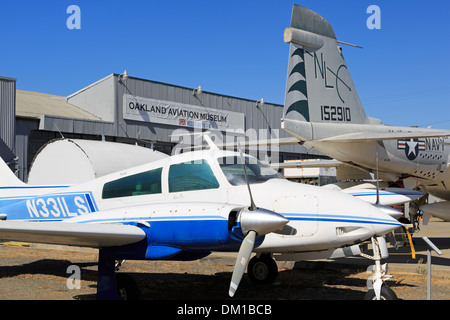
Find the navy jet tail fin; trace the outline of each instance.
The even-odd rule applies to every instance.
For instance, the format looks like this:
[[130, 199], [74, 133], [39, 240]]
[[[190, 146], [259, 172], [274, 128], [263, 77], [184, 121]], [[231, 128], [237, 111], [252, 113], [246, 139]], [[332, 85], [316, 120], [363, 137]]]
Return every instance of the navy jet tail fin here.
[[312, 139], [312, 126], [308, 123], [318, 123], [366, 124], [371, 122], [365, 113], [349, 72], [339, 43], [331, 26], [323, 17], [308, 9], [294, 4], [290, 28], [285, 29], [284, 36], [284, 41], [290, 44], [289, 60], [287, 78], [284, 109], [284, 121], [297, 123], [297, 131], [301, 129], [305, 132], [297, 132], [297, 136], [303, 137], [305, 141]]

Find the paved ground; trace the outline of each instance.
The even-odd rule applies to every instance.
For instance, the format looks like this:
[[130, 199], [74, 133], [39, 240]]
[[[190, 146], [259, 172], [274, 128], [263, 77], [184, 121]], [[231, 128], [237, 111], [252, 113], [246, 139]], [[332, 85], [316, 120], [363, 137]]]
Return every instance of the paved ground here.
[[[120, 271], [128, 273], [138, 281], [143, 300], [217, 300], [221, 301], [264, 300], [362, 300], [367, 290], [366, 282], [369, 275], [366, 271], [371, 262], [361, 258], [349, 258], [335, 262], [322, 261], [298, 264], [281, 269], [276, 284], [269, 286], [255, 286], [244, 276], [237, 294], [233, 300], [228, 297], [228, 288], [234, 264], [234, 255], [213, 255], [200, 261], [188, 262], [140, 261], [127, 261]], [[0, 300], [95, 300], [97, 268], [97, 254], [96, 250], [80, 251], [66, 247], [62, 250], [16, 245], [2, 245], [0, 249]], [[432, 255], [432, 299], [450, 300], [450, 223], [434, 220], [427, 226], [421, 226], [420, 232], [414, 235], [416, 258], [412, 260], [409, 247], [402, 247], [398, 250], [391, 248], [388, 260], [391, 274], [395, 277], [387, 283], [401, 300], [426, 300], [426, 247], [421, 237], [426, 236], [436, 244], [443, 252], [443, 256]], [[70, 279], [74, 272], [67, 272], [70, 265], [79, 268], [81, 278], [80, 289], [68, 289], [74, 282]]]

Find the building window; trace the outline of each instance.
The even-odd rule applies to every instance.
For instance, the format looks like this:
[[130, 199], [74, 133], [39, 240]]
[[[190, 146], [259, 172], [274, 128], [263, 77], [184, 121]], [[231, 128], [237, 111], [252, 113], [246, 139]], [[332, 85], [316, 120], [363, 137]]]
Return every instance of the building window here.
[[161, 193], [161, 179], [162, 168], [157, 169], [133, 175], [109, 182], [104, 185], [102, 194], [102, 198], [105, 199], [124, 197], [143, 195], [156, 194]]
[[206, 160], [198, 160], [172, 165], [169, 170], [169, 192], [179, 192], [197, 190], [214, 189], [219, 188], [219, 184], [210, 167]]

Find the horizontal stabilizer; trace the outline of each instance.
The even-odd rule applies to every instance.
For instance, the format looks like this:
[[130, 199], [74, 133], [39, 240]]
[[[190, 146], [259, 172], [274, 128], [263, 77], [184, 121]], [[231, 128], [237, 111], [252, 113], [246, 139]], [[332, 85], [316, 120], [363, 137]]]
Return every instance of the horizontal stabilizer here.
[[135, 243], [145, 239], [146, 235], [144, 231], [138, 227], [128, 225], [116, 224], [85, 224], [58, 222], [30, 222], [8, 221], [0, 221], [0, 240], [63, 245], [68, 245], [85, 247], [100, 248], [125, 245]]

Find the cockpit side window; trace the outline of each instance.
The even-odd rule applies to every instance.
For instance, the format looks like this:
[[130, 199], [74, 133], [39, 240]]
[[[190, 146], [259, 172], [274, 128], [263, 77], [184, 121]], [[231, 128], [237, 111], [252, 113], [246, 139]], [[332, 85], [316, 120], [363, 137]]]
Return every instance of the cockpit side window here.
[[172, 165], [169, 170], [169, 192], [178, 192], [198, 190], [213, 189], [219, 188], [219, 184], [210, 166], [206, 160], [196, 160], [193, 161]]
[[124, 197], [154, 194], [158, 194], [162, 192], [161, 185], [161, 178], [162, 168], [158, 168], [150, 171], [140, 173], [122, 178], [109, 182], [104, 185], [102, 194], [102, 198], [106, 199]]
[[[245, 163], [246, 171], [248, 178], [250, 184], [255, 183], [262, 183], [274, 178], [285, 179], [268, 165], [262, 163], [255, 158], [251, 157], [245, 157]], [[228, 157], [224, 157], [217, 159], [223, 172], [230, 184], [237, 186], [246, 184], [245, 175], [242, 163], [240, 157], [234, 156], [230, 156]]]

